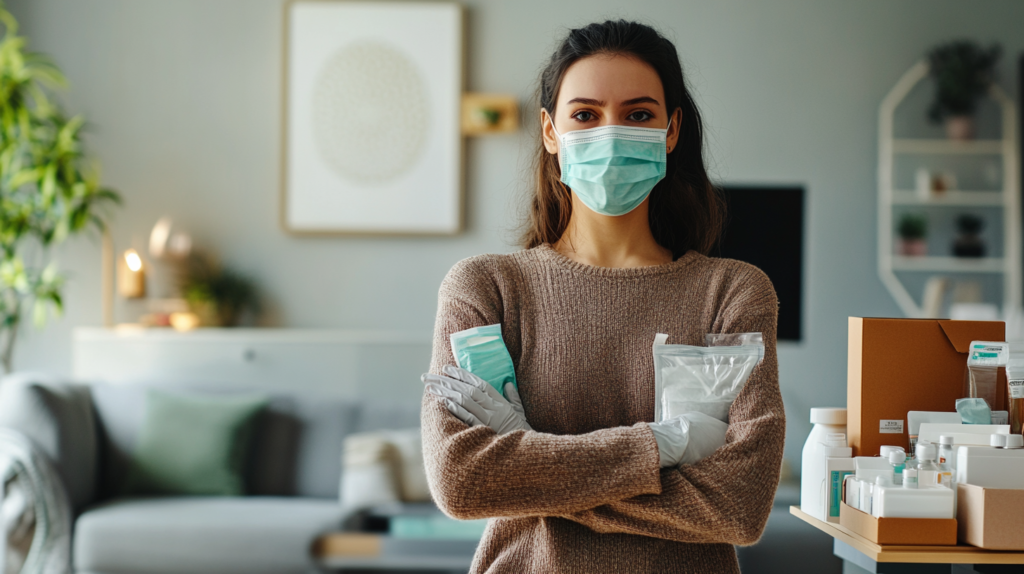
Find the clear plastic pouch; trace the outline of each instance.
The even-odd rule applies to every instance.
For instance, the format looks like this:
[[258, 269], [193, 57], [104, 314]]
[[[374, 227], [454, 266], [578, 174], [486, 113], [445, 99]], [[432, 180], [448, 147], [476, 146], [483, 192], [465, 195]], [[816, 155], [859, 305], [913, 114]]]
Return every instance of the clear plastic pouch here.
[[1007, 343], [1001, 342], [971, 341], [965, 374], [963, 393], [964, 398], [980, 398], [985, 400], [991, 410], [997, 409], [999, 368], [1007, 365], [1009, 354], [1009, 347]]
[[764, 353], [763, 339], [760, 333], [741, 333], [743, 334], [707, 335], [708, 347], [666, 344], [668, 334], [656, 334], [653, 350], [655, 373], [655, 421], [661, 421], [689, 412], [701, 412], [727, 423], [730, 406], [742, 390], [754, 367], [762, 360]]

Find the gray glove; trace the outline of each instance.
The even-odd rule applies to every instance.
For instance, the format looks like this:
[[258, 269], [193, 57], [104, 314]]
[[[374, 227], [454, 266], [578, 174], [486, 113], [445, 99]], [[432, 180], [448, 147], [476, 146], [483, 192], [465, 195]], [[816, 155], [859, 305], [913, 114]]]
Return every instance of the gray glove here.
[[487, 426], [500, 435], [517, 430], [533, 430], [527, 422], [520, 397], [513, 383], [506, 383], [503, 396], [487, 382], [466, 370], [453, 366], [445, 366], [442, 370], [445, 375], [424, 374], [421, 378], [428, 392], [442, 399], [451, 413], [470, 426]]
[[708, 415], [697, 412], [689, 412], [658, 423], [648, 423], [657, 441], [660, 459], [660, 466], [664, 468], [677, 466], [681, 464], [694, 464], [712, 454], [720, 447], [724, 445], [728, 424]]

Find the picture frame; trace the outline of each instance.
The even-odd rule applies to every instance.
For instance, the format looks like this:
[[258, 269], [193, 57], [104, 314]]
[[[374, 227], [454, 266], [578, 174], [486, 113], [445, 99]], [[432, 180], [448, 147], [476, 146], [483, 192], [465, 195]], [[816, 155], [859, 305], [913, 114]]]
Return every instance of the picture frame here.
[[288, 233], [298, 235], [452, 235], [463, 231], [463, 138], [460, 124], [464, 75], [464, 12], [460, 4], [445, 2], [365, 2], [345, 0], [290, 0], [284, 7], [284, 47], [282, 89], [282, 133], [280, 213], [281, 227]]

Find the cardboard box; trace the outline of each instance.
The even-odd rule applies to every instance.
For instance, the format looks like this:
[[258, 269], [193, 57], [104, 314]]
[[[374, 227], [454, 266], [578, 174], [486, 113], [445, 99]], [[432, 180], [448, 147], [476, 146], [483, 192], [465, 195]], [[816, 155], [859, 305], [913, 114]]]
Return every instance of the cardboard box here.
[[[1005, 323], [998, 322], [962, 321], [922, 319], [851, 318], [849, 322], [848, 363], [847, 436], [855, 456], [877, 456], [882, 445], [901, 445], [909, 449], [906, 419], [908, 411], [955, 411], [955, 399], [962, 398], [965, 369], [970, 342], [974, 340], [1003, 341], [1005, 337]], [[1000, 387], [1005, 402], [1005, 381]]]
[[957, 506], [958, 528], [958, 538], [961, 542], [982, 548], [994, 550], [1024, 550], [1024, 490], [1014, 489], [991, 489], [969, 484], [959, 484]]
[[860, 536], [876, 544], [895, 545], [957, 545], [957, 519], [905, 518], [879, 518], [853, 508], [843, 502], [840, 509], [840, 525]]

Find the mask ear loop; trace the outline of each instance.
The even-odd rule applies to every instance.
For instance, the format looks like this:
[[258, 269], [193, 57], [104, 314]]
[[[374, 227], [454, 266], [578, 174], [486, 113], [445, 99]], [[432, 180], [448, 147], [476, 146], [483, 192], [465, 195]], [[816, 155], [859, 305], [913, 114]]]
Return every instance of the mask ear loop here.
[[557, 154], [559, 170], [559, 182], [567, 193], [571, 193], [565, 184], [561, 181], [561, 177], [563, 169], [562, 160], [563, 156], [562, 152], [564, 147], [562, 135], [560, 134], [555, 126], [554, 118], [550, 112], [545, 109], [545, 113], [547, 113], [552, 129], [558, 142], [559, 149]]

